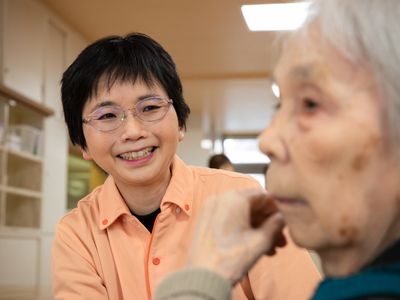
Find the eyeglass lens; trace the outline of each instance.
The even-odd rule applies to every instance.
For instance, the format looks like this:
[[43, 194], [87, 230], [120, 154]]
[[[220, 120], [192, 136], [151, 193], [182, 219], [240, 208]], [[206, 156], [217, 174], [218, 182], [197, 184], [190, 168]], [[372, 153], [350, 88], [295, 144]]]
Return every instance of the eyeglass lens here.
[[[127, 116], [125, 111], [120, 106], [116, 105], [109, 105], [97, 109], [89, 116], [89, 120], [87, 123], [91, 124], [95, 128], [101, 131], [110, 131], [115, 129], [119, 127]], [[132, 112], [134, 116], [141, 120], [145, 122], [152, 122], [160, 120], [165, 116], [167, 112], [172, 101], [162, 98], [150, 98], [141, 100], [136, 104], [134, 108], [127, 110]]]

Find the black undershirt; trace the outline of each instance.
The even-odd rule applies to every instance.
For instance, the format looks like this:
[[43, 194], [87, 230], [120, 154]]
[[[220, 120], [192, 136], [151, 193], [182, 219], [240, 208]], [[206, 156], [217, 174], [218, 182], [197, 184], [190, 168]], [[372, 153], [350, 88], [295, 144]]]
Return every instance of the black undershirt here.
[[152, 232], [156, 218], [160, 212], [160, 208], [158, 208], [158, 209], [151, 213], [146, 215], [138, 215], [132, 212], [132, 213], [147, 229], [150, 233]]

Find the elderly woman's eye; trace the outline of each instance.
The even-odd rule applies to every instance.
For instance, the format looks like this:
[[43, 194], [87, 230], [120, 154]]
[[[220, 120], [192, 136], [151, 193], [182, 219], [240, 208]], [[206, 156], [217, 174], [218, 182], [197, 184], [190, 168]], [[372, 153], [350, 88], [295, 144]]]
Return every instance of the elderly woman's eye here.
[[311, 112], [318, 108], [319, 107], [319, 103], [316, 101], [310, 98], [304, 98], [302, 101], [302, 105], [303, 109], [309, 112]]

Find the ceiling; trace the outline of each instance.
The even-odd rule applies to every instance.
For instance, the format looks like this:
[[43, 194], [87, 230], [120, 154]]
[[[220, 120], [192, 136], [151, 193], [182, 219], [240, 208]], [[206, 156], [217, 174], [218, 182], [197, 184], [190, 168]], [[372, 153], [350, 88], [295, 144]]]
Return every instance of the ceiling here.
[[[183, 82], [185, 98], [193, 112], [193, 122], [201, 122], [204, 131], [217, 135], [225, 133], [255, 133], [260, 131], [270, 119], [272, 112], [272, 104], [269, 77], [279, 51], [279, 44], [276, 40], [276, 33], [268, 32], [249, 32], [239, 9], [242, 4], [262, 3], [252, 0], [141, 0], [40, 0], [48, 7], [54, 11], [91, 42], [107, 35], [122, 35], [133, 31], [146, 33], [162, 44], [174, 59]], [[263, 2], [286, 2], [287, 1], [262, 1]]]

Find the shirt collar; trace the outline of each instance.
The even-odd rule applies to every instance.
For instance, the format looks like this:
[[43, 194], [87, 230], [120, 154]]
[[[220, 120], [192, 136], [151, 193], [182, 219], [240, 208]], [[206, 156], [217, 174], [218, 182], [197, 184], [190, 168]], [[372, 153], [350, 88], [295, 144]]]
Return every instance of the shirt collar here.
[[98, 219], [100, 231], [104, 229], [111, 225], [117, 219], [123, 214], [131, 215], [130, 211], [119, 191], [112, 176], [108, 176], [108, 177], [103, 185], [99, 195], [98, 196], [99, 214], [100, 218]]
[[[193, 177], [191, 169], [177, 156], [175, 155], [172, 164], [172, 174], [171, 179], [161, 203], [161, 211], [163, 211], [172, 204], [176, 205], [185, 213], [191, 217], [193, 205]], [[123, 214], [131, 215], [130, 211], [120, 193], [112, 176], [109, 176], [106, 180], [101, 189], [98, 196], [99, 214], [99, 229], [104, 230], [118, 219]]]
[[191, 168], [186, 165], [176, 154], [172, 164], [172, 176], [169, 184], [161, 203], [161, 211], [165, 210], [171, 203], [177, 206], [185, 213], [189, 216], [191, 216], [193, 207], [194, 191], [194, 183], [193, 174]]

